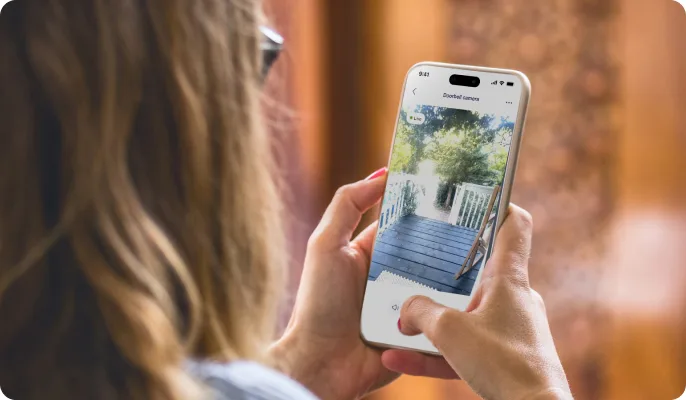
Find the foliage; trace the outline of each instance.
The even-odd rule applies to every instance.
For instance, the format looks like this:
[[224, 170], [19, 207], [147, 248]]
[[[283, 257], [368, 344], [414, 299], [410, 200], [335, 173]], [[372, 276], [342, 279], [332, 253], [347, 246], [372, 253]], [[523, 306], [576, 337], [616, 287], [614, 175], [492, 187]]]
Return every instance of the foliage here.
[[402, 195], [404, 199], [404, 206], [402, 211], [402, 215], [406, 215], [413, 214], [416, 210], [418, 206], [418, 199], [420, 192], [419, 188], [417, 186], [408, 184], [403, 187]]
[[500, 124], [497, 128], [496, 143], [503, 147], [508, 147], [510, 146], [514, 130], [514, 123], [504, 118], [501, 118]]
[[[417, 174], [419, 163], [426, 159], [435, 160], [435, 172], [442, 180], [435, 202], [437, 206], [443, 206], [450, 193], [449, 186], [466, 182], [491, 186], [502, 182], [509, 148], [515, 124], [503, 117], [499, 121], [493, 116], [470, 111], [431, 106], [419, 105], [410, 110], [401, 109], [390, 168], [391, 172], [413, 174]], [[426, 122], [420, 126], [407, 123], [408, 111], [424, 114]]]
[[[399, 150], [398, 161], [392, 160], [391, 170], [411, 174], [416, 174], [419, 162], [424, 159], [424, 149], [425, 145], [424, 141], [427, 135], [427, 131], [424, 126], [412, 125], [407, 122], [407, 114], [405, 110], [401, 110], [394, 150]], [[395, 152], [392, 157], [396, 159]]]
[[501, 183], [504, 179], [504, 175], [508, 157], [508, 152], [505, 150], [501, 150], [491, 156], [492, 160], [490, 162], [490, 168], [495, 176], [496, 183]]
[[451, 116], [447, 113], [450, 109], [441, 108], [432, 106], [417, 106], [413, 112], [422, 113], [425, 117], [426, 122], [422, 125], [412, 125], [407, 122], [407, 110], [401, 109], [391, 163], [391, 171], [412, 174], [417, 173], [419, 163], [426, 158], [424, 151], [428, 143], [435, 133], [441, 129], [448, 122], [447, 118]]
[[[391, 160], [389, 168], [392, 173], [410, 173], [410, 163], [412, 160], [413, 148], [408, 139], [408, 133], [409, 129], [406, 124], [399, 124], [398, 130], [393, 147]], [[416, 171], [416, 164], [413, 169]]]
[[434, 201], [434, 205], [438, 208], [446, 208], [445, 204], [452, 191], [452, 185], [446, 182], [440, 182], [437, 191], [436, 197]]
[[452, 184], [467, 182], [485, 185], [494, 185], [497, 181], [497, 177], [490, 168], [489, 161], [489, 154], [485, 153], [482, 148], [481, 138], [464, 132], [460, 135], [446, 132], [442, 132], [432, 144], [428, 152], [431, 158], [436, 161], [436, 172], [445, 183]]

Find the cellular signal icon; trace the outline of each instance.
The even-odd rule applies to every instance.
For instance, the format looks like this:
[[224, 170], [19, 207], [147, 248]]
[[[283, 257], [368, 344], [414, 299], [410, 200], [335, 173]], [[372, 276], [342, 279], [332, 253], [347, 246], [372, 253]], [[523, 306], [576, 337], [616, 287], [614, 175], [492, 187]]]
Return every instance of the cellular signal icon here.
[[497, 79], [496, 81], [492, 82], [492, 85], [497, 85], [498, 83]]

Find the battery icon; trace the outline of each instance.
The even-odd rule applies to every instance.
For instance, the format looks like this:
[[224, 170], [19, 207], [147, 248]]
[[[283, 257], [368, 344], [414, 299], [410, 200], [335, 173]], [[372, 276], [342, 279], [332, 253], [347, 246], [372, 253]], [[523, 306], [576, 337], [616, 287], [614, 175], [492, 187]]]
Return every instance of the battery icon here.
[[514, 82], [507, 82], [507, 86], [511, 86], [510, 87], [514, 86]]

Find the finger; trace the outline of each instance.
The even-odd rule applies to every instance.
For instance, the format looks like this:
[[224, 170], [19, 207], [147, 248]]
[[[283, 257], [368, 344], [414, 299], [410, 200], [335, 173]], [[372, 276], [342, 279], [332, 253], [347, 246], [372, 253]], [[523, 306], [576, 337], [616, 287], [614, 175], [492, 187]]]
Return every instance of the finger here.
[[344, 186], [339, 189], [327, 209], [312, 238], [317, 243], [321, 243], [327, 246], [334, 246], [347, 244], [365, 212], [381, 200], [385, 186], [386, 169], [383, 169], [383, 174], [375, 177], [374, 174], [368, 179]]
[[439, 350], [444, 341], [444, 338], [450, 338], [451, 334], [447, 331], [454, 332], [459, 330], [459, 326], [464, 318], [464, 314], [456, 310], [444, 306], [424, 296], [413, 296], [404, 303], [400, 313], [399, 326], [401, 333], [411, 336], [423, 333]]
[[357, 249], [365, 256], [367, 261], [371, 260], [372, 249], [378, 228], [378, 220], [371, 224], [366, 228], [353, 240], [352, 245]]
[[514, 205], [510, 205], [507, 216], [497, 236], [495, 245], [493, 255], [489, 261], [485, 274], [489, 276], [500, 276], [517, 281], [528, 286], [528, 264], [531, 248], [531, 240], [533, 224], [531, 215], [523, 209]]
[[381, 359], [384, 366], [388, 369], [403, 374], [417, 376], [423, 376], [444, 379], [460, 379], [456, 372], [452, 368], [443, 357], [431, 356], [415, 352], [402, 350], [387, 350], [382, 355]]

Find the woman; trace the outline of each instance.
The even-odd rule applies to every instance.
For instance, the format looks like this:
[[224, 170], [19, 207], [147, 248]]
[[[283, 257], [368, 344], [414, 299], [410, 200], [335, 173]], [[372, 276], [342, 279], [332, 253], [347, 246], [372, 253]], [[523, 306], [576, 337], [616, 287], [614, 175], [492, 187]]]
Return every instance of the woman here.
[[[273, 344], [276, 303], [281, 293], [285, 259], [276, 188], [270, 173], [268, 140], [259, 123], [261, 64], [258, 3], [248, 0], [15, 0], [4, 7], [0, 20], [0, 252], [0, 386], [11, 399], [77, 399], [300, 398], [345, 399], [359, 397], [405, 373], [450, 378], [460, 376], [488, 399], [568, 399], [569, 389], [551, 338], [540, 297], [529, 288], [526, 267], [531, 229], [529, 214], [512, 207], [479, 291], [468, 313], [448, 310], [421, 296], [405, 303], [398, 326], [405, 335], [425, 333], [443, 353], [446, 359], [393, 350], [383, 352], [366, 346], [359, 338], [359, 317], [374, 227], [350, 240], [362, 214], [381, 199], [385, 170], [339, 190], [309, 243], [304, 274], [293, 316], [285, 334]], [[244, 360], [271, 364], [283, 374]]]

